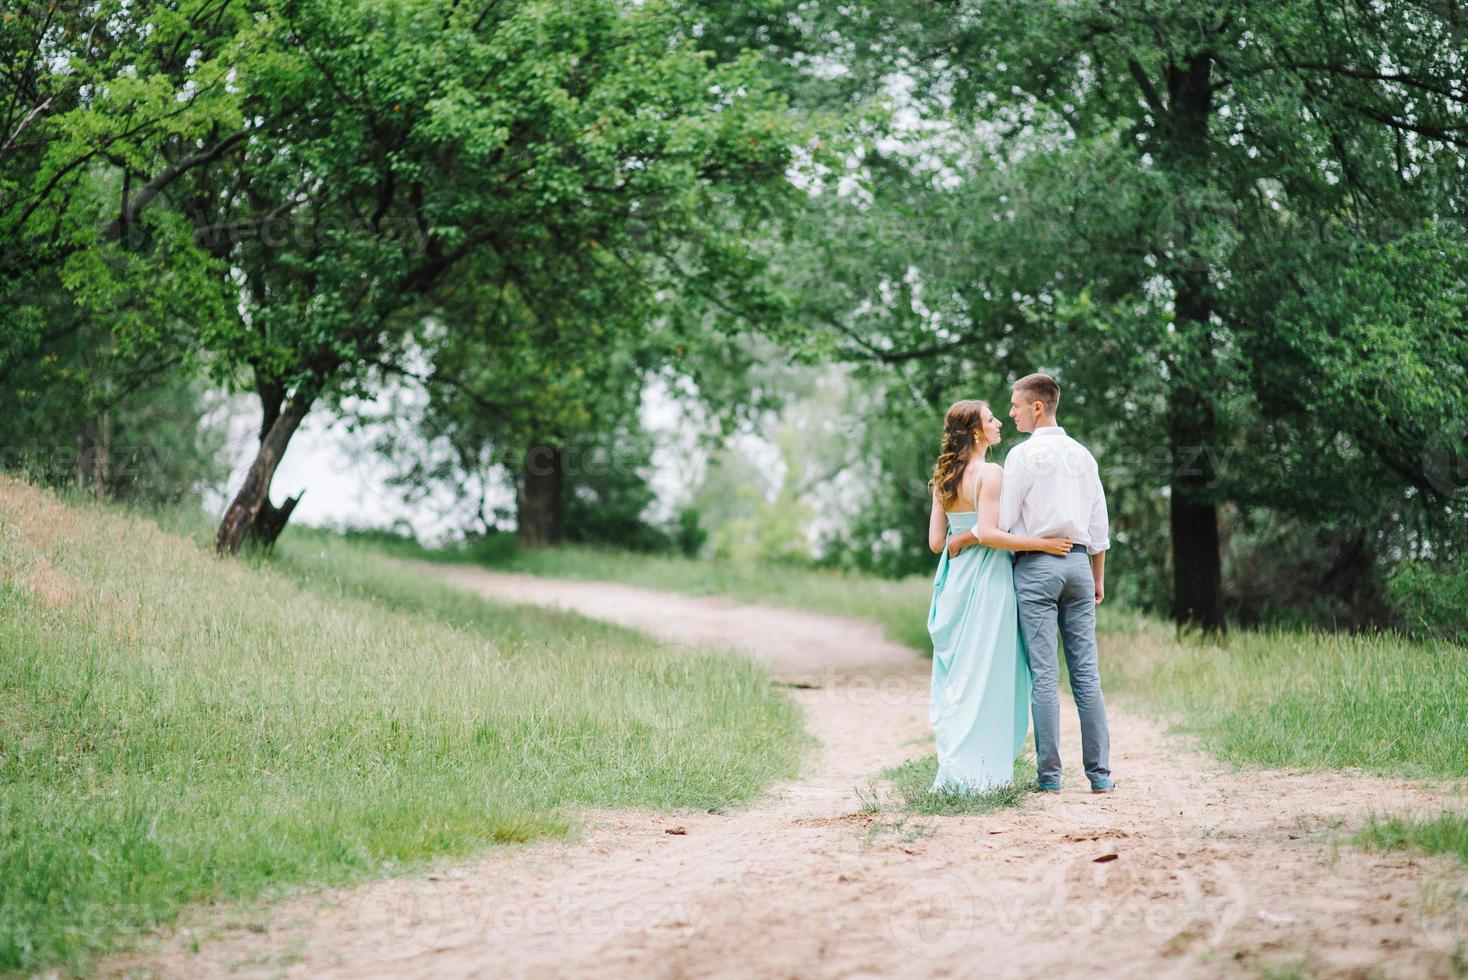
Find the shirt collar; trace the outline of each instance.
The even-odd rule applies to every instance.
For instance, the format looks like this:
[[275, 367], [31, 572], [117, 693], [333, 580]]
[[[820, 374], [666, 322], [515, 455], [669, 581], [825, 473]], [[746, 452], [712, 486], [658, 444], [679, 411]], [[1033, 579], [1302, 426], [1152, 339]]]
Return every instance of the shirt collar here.
[[1032, 435], [1036, 436], [1054, 434], [1065, 435], [1065, 430], [1060, 426], [1050, 426], [1038, 427], [1032, 431]]

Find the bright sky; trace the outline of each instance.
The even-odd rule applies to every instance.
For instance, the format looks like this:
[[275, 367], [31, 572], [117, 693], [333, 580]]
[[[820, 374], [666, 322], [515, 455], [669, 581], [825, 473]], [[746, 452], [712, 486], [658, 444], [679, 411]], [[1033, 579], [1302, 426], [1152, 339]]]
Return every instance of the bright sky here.
[[[352, 432], [323, 408], [312, 413], [292, 440], [275, 477], [271, 497], [278, 504], [305, 489], [305, 493], [292, 518], [306, 524], [390, 526], [405, 520], [422, 540], [450, 537], [469, 523], [475, 506], [441, 496], [416, 505], [405, 502], [400, 492], [384, 484], [390, 467], [366, 449], [385, 428], [373, 424]], [[653, 488], [659, 497], [650, 519], [667, 519], [701, 481], [706, 460], [693, 449], [696, 435], [662, 385], [645, 388], [641, 413], [644, 426], [659, 436], [660, 449], [654, 454]], [[205, 495], [205, 508], [216, 516], [222, 513], [230, 496], [238, 489], [255, 454], [260, 405], [254, 396], [238, 396], [218, 406], [214, 420], [225, 427], [231, 471], [225, 488], [211, 488]], [[506, 487], [490, 497], [491, 506], [513, 506], [513, 493]]]

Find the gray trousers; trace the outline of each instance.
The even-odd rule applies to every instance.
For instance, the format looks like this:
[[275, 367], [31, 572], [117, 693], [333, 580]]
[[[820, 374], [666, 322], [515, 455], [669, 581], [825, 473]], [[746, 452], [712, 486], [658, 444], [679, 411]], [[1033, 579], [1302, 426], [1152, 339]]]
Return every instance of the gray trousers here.
[[1057, 633], [1062, 637], [1070, 684], [1079, 715], [1084, 770], [1092, 785], [1109, 782], [1109, 732], [1098, 670], [1095, 625], [1094, 580], [1085, 551], [1074, 551], [1064, 557], [1035, 552], [1015, 555], [1013, 575], [1018, 598], [1020, 626], [1026, 645], [1033, 680], [1031, 700], [1039, 781], [1044, 785], [1059, 786], [1062, 768], [1059, 747], [1059, 718]]

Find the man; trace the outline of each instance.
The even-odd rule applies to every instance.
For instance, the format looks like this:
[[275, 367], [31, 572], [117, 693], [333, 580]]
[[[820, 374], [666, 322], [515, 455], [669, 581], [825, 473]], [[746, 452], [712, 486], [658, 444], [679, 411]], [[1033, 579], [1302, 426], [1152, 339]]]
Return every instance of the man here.
[[1059, 793], [1062, 769], [1058, 741], [1059, 718], [1057, 633], [1062, 635], [1069, 677], [1080, 720], [1084, 770], [1094, 793], [1113, 791], [1109, 761], [1109, 732], [1097, 664], [1094, 609], [1104, 597], [1104, 561], [1109, 542], [1107, 511], [1097, 465], [1091, 453], [1064, 432], [1055, 420], [1061, 391], [1053, 377], [1033, 373], [1014, 383], [1009, 415], [1030, 438], [1007, 453], [998, 520], [999, 529], [1022, 535], [1069, 537], [1076, 542], [1071, 553], [1063, 557], [1037, 552], [1018, 552], [1012, 567], [1019, 606], [1019, 617], [1033, 678], [1031, 700], [1040, 790]]

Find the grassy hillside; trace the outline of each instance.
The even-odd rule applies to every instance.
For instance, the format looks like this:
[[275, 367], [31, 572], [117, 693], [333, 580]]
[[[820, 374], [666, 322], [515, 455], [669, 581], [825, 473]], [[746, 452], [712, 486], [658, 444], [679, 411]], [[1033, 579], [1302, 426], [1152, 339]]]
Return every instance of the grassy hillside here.
[[0, 478], [0, 877], [0, 971], [60, 964], [77, 967], [200, 900], [246, 898], [300, 881], [340, 881], [409, 867], [418, 861], [566, 831], [583, 805], [721, 808], [738, 804], [796, 768], [805, 741], [798, 710], [761, 669], [738, 657], [673, 655], [637, 634], [565, 614], [501, 606], [392, 570], [369, 549], [342, 542], [296, 542], [267, 567], [217, 560], [196, 542], [163, 532], [152, 523], [90, 506], [69, 506], [27, 485]]

